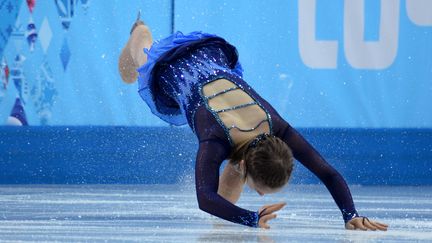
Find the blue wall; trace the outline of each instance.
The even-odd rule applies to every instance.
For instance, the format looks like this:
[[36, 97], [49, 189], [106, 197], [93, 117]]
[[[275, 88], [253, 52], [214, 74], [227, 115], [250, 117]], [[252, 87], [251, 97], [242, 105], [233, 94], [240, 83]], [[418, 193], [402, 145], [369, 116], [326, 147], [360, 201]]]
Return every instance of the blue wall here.
[[[11, 68], [15, 67], [14, 60], [17, 55], [22, 55], [26, 58], [22, 65], [24, 76], [22, 92], [29, 123], [33, 125], [43, 124], [56, 125], [120, 125], [167, 126], [151, 114], [145, 103], [141, 101], [136, 92], [137, 85], [123, 85], [117, 73], [117, 59], [139, 8], [144, 19], [150, 26], [156, 40], [171, 33], [171, 18], [174, 13], [174, 29], [185, 31], [201, 30], [221, 35], [238, 47], [245, 72], [245, 79], [277, 108], [280, 113], [296, 127], [368, 127], [379, 128], [432, 127], [432, 113], [430, 108], [432, 89], [432, 3], [412, 0], [366, 1], [333, 1], [329, 4], [323, 0], [288, 1], [282, 0], [258, 1], [241, 0], [233, 1], [203, 1], [176, 0], [173, 8], [170, 0], [151, 0], [143, 1], [121, 0], [99, 1], [76, 1], [74, 6], [69, 28], [63, 27], [61, 17], [68, 17], [54, 1], [37, 1], [32, 15], [23, 0], [15, 26], [22, 24], [24, 29], [32, 18], [38, 34], [33, 53], [24, 38], [10, 37], [4, 52], [5, 59]], [[6, 90], [0, 90], [0, 121], [4, 121], [8, 116], [18, 91], [11, 79]], [[364, 12], [361, 7], [353, 5], [354, 2], [364, 2]]]
[[[142, 17], [151, 28], [155, 39], [163, 38], [172, 32], [172, 28], [185, 32], [200, 30], [221, 35], [238, 47], [245, 72], [245, 79], [295, 127], [303, 127], [302, 131], [310, 139], [332, 164], [340, 170], [351, 184], [431, 184], [432, 140], [432, 114], [430, 106], [432, 97], [432, 2], [415, 0], [359, 1], [341, 1], [308, 0], [296, 1], [277, 0], [261, 1], [239, 0], [234, 1], [148, 0], [144, 1], [122, 0], [78, 0], [38, 1], [31, 13], [25, 1], [0, 0], [0, 78], [0, 124], [6, 121], [17, 96], [22, 100], [30, 128], [0, 128], [0, 183], [173, 183], [187, 175], [191, 176], [196, 147], [195, 136], [186, 128], [172, 128], [153, 115], [137, 93], [137, 84], [129, 85], [122, 83], [117, 72], [117, 60], [138, 11], [142, 9]], [[299, 184], [317, 181], [299, 165], [293, 180]], [[183, 138], [182, 143], [165, 143]], [[12, 73], [6, 78], [6, 64]], [[26, 30], [34, 22], [35, 29]]]
[[[0, 128], [0, 184], [31, 183], [65, 183], [70, 184], [93, 183], [162, 183], [193, 182], [196, 151], [198, 147], [196, 139], [189, 129], [157, 127], [65, 127], [6, 127]], [[344, 177], [349, 184], [376, 185], [432, 185], [432, 146], [431, 142], [432, 130], [420, 129], [324, 129], [301, 129], [300, 131]], [[291, 183], [318, 183], [317, 179], [298, 162]]]

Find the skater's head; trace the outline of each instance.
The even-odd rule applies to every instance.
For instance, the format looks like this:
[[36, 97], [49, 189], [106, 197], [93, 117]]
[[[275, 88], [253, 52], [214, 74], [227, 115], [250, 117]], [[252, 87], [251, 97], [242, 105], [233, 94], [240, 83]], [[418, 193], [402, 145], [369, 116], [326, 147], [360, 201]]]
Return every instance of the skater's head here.
[[231, 161], [238, 166], [240, 173], [244, 175], [247, 183], [251, 189], [256, 190], [261, 195], [275, 192], [281, 189], [288, 181], [291, 175], [293, 168], [293, 156], [290, 148], [280, 139], [274, 136], [266, 134], [261, 134], [250, 141], [235, 151], [231, 156]]

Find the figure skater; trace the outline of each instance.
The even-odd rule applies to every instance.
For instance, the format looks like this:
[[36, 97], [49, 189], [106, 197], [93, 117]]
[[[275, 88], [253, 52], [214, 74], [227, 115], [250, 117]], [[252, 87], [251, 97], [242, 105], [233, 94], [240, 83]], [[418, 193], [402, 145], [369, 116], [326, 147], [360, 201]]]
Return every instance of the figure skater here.
[[[285, 203], [266, 205], [256, 212], [244, 209], [235, 205], [239, 198], [245, 183], [260, 195], [277, 192], [287, 183], [293, 169], [293, 158], [295, 158], [318, 177], [326, 186], [341, 211], [346, 229], [377, 230], [386, 230], [388, 225], [358, 215], [348, 187], [342, 176], [324, 160], [324, 159], [299, 133], [286, 122], [268, 102], [259, 96], [242, 78], [242, 68], [239, 62], [236, 48], [218, 36], [201, 32], [186, 34], [178, 32], [153, 44], [150, 28], [138, 18], [130, 32], [130, 37], [119, 58], [119, 72], [125, 83], [132, 83], [138, 79], [139, 93], [155, 115], [172, 125], [189, 125], [198, 138], [199, 146], [196, 158], [195, 173], [197, 198], [200, 209], [225, 220], [253, 227], [269, 228], [268, 221], [276, 217], [275, 212], [284, 207]], [[222, 163], [226, 159], [230, 160], [219, 178], [219, 170]]]

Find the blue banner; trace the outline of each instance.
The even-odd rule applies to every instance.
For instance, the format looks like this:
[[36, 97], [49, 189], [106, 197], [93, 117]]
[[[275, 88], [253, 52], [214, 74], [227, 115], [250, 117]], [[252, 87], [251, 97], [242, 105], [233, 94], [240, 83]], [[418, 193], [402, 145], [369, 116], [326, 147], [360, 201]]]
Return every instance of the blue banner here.
[[126, 125], [165, 126], [164, 122], [153, 116], [146, 105], [137, 94], [137, 84], [127, 85], [121, 82], [117, 69], [118, 56], [128, 37], [137, 12], [141, 8], [143, 20], [151, 27], [155, 40], [171, 34], [172, 22], [177, 30], [187, 32], [199, 30], [220, 35], [239, 48], [241, 62], [245, 70], [245, 80], [276, 108], [280, 114], [296, 127], [325, 127], [402, 128], [409, 127], [432, 128], [432, 114], [430, 106], [432, 100], [432, 1], [418, 0], [337, 0], [333, 1], [315, 0], [286, 1], [282, 0], [257, 1], [243, 0], [203, 1], [175, 0], [174, 9], [170, 0], [128, 1], [124, 0], [102, 1], [36, 1], [30, 12], [24, 0], [4, 50], [1, 63], [7, 63], [10, 74], [6, 81], [6, 67], [2, 64], [2, 87], [0, 95], [0, 124], [8, 120], [17, 97], [21, 99], [29, 125]]

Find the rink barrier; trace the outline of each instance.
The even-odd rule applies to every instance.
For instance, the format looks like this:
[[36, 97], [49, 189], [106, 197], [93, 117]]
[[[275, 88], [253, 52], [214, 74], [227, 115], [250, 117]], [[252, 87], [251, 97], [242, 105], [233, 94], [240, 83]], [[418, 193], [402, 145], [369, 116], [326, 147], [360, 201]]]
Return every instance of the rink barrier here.
[[[195, 157], [198, 146], [197, 139], [191, 131], [183, 127], [104, 127], [78, 126], [68, 127], [64, 126], [46, 127], [0, 127], [0, 184], [170, 184], [182, 182], [193, 182]], [[298, 129], [335, 168], [342, 174], [349, 184], [372, 185], [432, 185], [432, 129], [371, 129], [349, 128], [309, 128]], [[304, 168], [300, 163], [296, 163], [295, 170], [291, 183], [298, 184], [312, 184], [319, 183], [315, 176]]]

